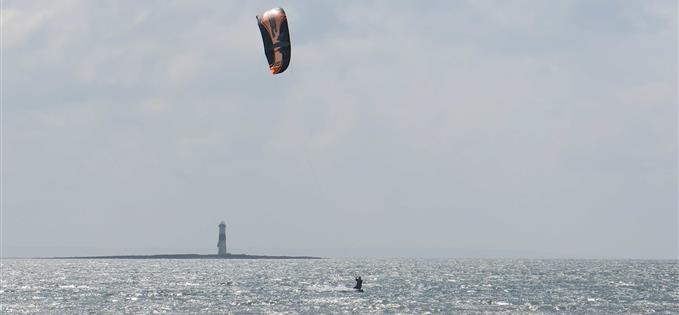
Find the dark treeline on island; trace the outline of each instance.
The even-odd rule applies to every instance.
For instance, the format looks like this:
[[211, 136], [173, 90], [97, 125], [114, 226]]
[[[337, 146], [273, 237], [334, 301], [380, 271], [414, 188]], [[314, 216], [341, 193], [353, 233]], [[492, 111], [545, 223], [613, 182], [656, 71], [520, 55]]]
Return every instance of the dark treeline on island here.
[[272, 256], [258, 255], [236, 254], [211, 255], [191, 254], [159, 254], [157, 255], [126, 255], [104, 256], [89, 256], [67, 257], [50, 257], [50, 259], [321, 259], [321, 257], [303, 256]]

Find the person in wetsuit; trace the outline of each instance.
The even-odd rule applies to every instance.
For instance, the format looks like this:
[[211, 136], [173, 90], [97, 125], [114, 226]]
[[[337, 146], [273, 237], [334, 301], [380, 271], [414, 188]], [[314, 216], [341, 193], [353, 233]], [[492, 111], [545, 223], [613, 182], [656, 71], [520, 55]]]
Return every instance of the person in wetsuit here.
[[356, 283], [356, 287], [355, 285], [354, 289], [361, 290], [362, 286], [362, 283], [363, 281], [360, 276], [356, 278], [355, 277]]

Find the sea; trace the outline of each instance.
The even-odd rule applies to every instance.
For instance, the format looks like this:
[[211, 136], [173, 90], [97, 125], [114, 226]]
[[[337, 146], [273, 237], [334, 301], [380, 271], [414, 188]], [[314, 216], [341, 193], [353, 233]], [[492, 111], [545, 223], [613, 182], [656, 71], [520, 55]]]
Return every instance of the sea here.
[[[340, 259], [294, 260], [153, 259], [145, 260], [100, 259], [1, 259], [0, 314], [124, 314], [150, 313], [191, 314], [339, 314], [631, 314], [679, 314], [679, 266], [677, 260], [535, 260], [513, 259]], [[353, 290], [356, 276], [362, 276], [364, 293]]]

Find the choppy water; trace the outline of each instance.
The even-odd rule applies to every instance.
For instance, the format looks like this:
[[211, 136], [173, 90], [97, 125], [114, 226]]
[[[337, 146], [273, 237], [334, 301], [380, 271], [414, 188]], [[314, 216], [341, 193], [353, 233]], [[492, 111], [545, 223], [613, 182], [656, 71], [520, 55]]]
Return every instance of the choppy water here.
[[[0, 301], [2, 313], [255, 313], [466, 313], [615, 313], [679, 313], [679, 265], [675, 261], [518, 260], [418, 260], [414, 259], [290, 260], [21, 260], [2, 260]], [[365, 293], [357, 293], [350, 290], [355, 275], [363, 275]]]

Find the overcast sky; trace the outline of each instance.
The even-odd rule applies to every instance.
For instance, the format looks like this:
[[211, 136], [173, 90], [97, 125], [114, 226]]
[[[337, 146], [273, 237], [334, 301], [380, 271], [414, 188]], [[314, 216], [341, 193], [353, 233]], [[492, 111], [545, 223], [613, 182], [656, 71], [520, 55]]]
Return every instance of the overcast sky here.
[[[2, 11], [2, 253], [5, 257], [139, 253], [216, 253], [218, 222], [225, 219], [230, 253], [301, 254], [332, 256], [553, 257], [678, 258], [677, 162], [677, 1], [581, 1], [84, 1], [4, 1]], [[284, 74], [271, 76], [254, 16], [279, 5], [288, 13], [292, 45], [292, 63]]]

